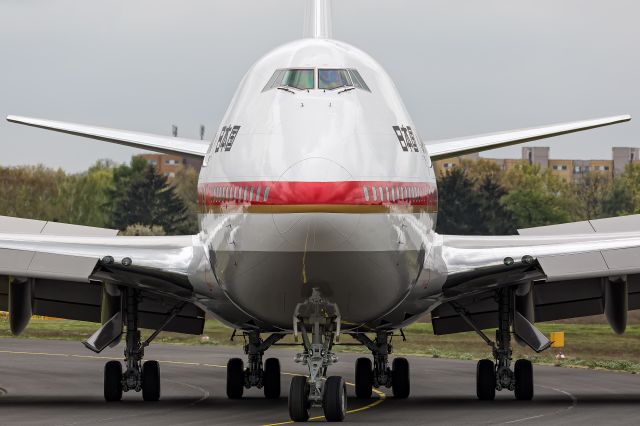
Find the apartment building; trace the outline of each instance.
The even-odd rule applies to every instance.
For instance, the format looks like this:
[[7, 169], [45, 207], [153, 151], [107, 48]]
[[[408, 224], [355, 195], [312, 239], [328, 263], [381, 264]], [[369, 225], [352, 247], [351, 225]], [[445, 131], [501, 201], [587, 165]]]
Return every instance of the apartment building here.
[[[517, 159], [510, 159], [482, 158], [495, 163], [502, 169], [506, 171], [524, 162], [537, 165], [544, 169], [550, 168], [553, 174], [568, 182], [581, 180], [587, 173], [596, 173], [611, 178], [615, 177], [624, 171], [625, 166], [630, 163], [640, 163], [640, 148], [620, 147], [612, 147], [612, 160], [601, 159], [589, 160], [555, 159], [550, 158], [550, 147], [523, 147], [521, 158]], [[441, 160], [434, 162], [437, 174], [442, 175], [460, 164], [464, 160], [477, 160], [481, 158], [477, 153], [464, 156]]]
[[173, 178], [181, 167], [189, 167], [193, 168], [197, 171], [199, 171], [201, 166], [201, 161], [170, 154], [143, 154], [139, 155], [155, 167], [158, 173], [168, 178], [169, 180]]

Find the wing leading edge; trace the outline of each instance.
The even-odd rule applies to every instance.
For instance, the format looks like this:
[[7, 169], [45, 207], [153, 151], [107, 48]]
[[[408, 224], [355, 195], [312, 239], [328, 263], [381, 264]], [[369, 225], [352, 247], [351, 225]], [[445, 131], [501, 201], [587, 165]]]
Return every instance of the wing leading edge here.
[[611, 117], [551, 125], [540, 127], [477, 136], [441, 141], [427, 142], [427, 148], [432, 160], [437, 160], [489, 150], [503, 147], [557, 136], [630, 121], [631, 115], [620, 115]]
[[175, 154], [196, 159], [202, 159], [207, 153], [209, 146], [207, 142], [182, 138], [170, 137], [152, 134], [71, 123], [27, 117], [8, 115], [7, 121], [34, 127], [118, 144], [136, 148], [147, 149], [168, 154]]

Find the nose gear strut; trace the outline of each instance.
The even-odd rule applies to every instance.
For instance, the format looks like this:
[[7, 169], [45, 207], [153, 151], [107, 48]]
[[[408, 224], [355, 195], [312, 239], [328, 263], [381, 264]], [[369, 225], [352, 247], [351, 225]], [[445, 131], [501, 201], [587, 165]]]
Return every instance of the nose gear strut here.
[[294, 361], [308, 367], [309, 377], [295, 377], [291, 385], [289, 397], [289, 408], [291, 419], [295, 421], [306, 421], [309, 417], [309, 408], [313, 406], [323, 408], [325, 416], [329, 421], [342, 421], [346, 414], [346, 386], [342, 377], [336, 376], [326, 377], [329, 366], [337, 362], [338, 358], [332, 351], [333, 344], [339, 340], [341, 318], [340, 311], [337, 305], [325, 299], [318, 288], [313, 288], [311, 296], [306, 300], [296, 306], [293, 317], [293, 327], [295, 340], [301, 335], [305, 351], [295, 356]]

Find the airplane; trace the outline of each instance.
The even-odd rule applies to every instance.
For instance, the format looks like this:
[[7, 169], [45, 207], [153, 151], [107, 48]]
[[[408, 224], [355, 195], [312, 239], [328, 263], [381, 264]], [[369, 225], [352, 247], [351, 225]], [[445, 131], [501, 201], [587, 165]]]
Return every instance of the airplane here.
[[[392, 336], [429, 313], [436, 335], [473, 330], [491, 347], [492, 357], [477, 362], [476, 393], [480, 400], [494, 400], [497, 390], [513, 391], [517, 400], [533, 399], [533, 369], [529, 359], [512, 360], [512, 340], [542, 352], [552, 343], [535, 327], [535, 322], [605, 313], [615, 332], [624, 332], [628, 309], [640, 309], [640, 215], [526, 229], [513, 236], [454, 236], [435, 233], [438, 200], [433, 161], [629, 121], [632, 117], [623, 115], [443, 141], [423, 141], [390, 77], [373, 58], [357, 48], [332, 38], [329, 0], [309, 0], [304, 38], [279, 47], [257, 60], [242, 80], [213, 139], [209, 142], [10, 115], [7, 121], [83, 137], [202, 160], [198, 189], [200, 231], [197, 235], [150, 237], [118, 236], [114, 230], [5, 217], [0, 218], [0, 308], [9, 310], [11, 332], [18, 335], [26, 328], [32, 313], [101, 323], [101, 327], [83, 343], [95, 353], [125, 340], [124, 365], [119, 359], [105, 363], [104, 396], [107, 402], [120, 401], [125, 391], [139, 391], [146, 402], [160, 399], [160, 371], [158, 362], [144, 359], [144, 350], [161, 331], [201, 334], [207, 313], [243, 335], [245, 356], [228, 360], [226, 396], [241, 399], [246, 388], [262, 388], [267, 399], [281, 397], [280, 361], [263, 355], [285, 336], [293, 334], [303, 350], [294, 357], [309, 373], [291, 378], [288, 401], [291, 420], [307, 421], [311, 407], [321, 407], [328, 421], [342, 421], [348, 408], [344, 378], [327, 374], [338, 358], [333, 350], [342, 336], [350, 336], [372, 353], [355, 363], [355, 391], [358, 398], [371, 398], [373, 388], [388, 387], [397, 399], [410, 395], [410, 367], [407, 358], [393, 357]], [[141, 341], [140, 327], [155, 330], [147, 340]], [[495, 341], [484, 333], [486, 328], [496, 328]]]

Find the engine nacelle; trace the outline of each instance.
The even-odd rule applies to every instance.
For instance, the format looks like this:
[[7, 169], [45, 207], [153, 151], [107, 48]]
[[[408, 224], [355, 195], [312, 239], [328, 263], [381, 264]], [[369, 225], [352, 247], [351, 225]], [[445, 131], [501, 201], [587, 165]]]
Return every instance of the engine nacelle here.
[[605, 309], [605, 315], [613, 331], [618, 334], [623, 334], [626, 329], [628, 308], [628, 289], [626, 277], [621, 277], [617, 278], [603, 278], [603, 293]]
[[13, 335], [17, 336], [21, 334], [28, 325], [33, 313], [33, 296], [35, 280], [31, 278], [27, 279], [23, 278], [10, 278], [9, 283], [8, 300], [9, 318], [10, 328]]

